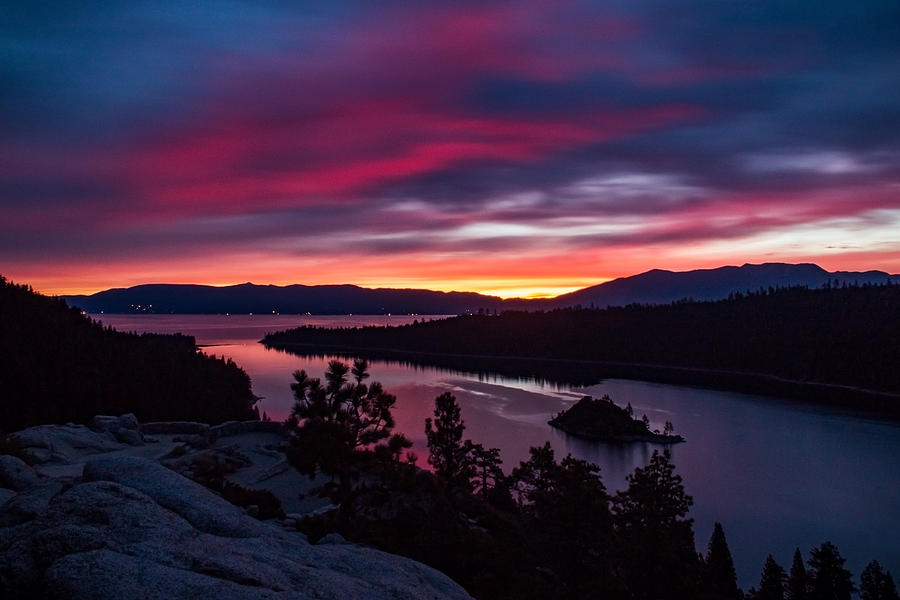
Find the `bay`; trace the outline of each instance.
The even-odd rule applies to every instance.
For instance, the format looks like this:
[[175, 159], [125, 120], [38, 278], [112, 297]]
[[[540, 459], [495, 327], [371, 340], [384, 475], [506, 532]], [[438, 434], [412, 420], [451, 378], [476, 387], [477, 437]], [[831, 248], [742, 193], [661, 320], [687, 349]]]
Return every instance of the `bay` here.
[[[421, 466], [427, 466], [424, 419], [432, 414], [434, 397], [448, 390], [457, 396], [467, 428], [466, 436], [489, 447], [500, 447], [506, 472], [528, 457], [528, 448], [550, 441], [559, 459], [568, 454], [600, 464], [605, 485], [611, 491], [627, 486], [625, 477], [663, 447], [652, 444], [608, 444], [580, 441], [548, 426], [547, 420], [585, 395], [610, 395], [620, 406], [630, 401], [637, 415], [646, 414], [656, 429], [669, 419], [688, 442], [670, 447], [677, 469], [694, 501], [691, 515], [695, 520], [698, 550], [703, 552], [715, 521], [723, 522], [742, 588], [756, 585], [768, 552], [787, 570], [796, 546], [805, 554], [826, 540], [837, 545], [856, 579], [868, 561], [875, 558], [896, 575], [900, 573], [900, 490], [897, 463], [900, 452], [900, 426], [828, 408], [784, 400], [721, 391], [625, 380], [568, 383], [482, 372], [475, 361], [471, 370], [452, 370], [374, 359], [369, 372], [397, 397], [395, 428], [410, 437]], [[334, 327], [370, 325], [401, 325], [426, 316], [160, 315], [100, 315], [100, 321], [124, 331], [192, 334], [208, 353], [231, 358], [251, 375], [254, 393], [263, 397], [259, 409], [278, 421], [288, 415], [293, 402], [289, 386], [293, 370], [302, 369], [320, 378], [333, 355], [301, 356], [265, 348], [257, 342], [265, 333], [306, 324]]]

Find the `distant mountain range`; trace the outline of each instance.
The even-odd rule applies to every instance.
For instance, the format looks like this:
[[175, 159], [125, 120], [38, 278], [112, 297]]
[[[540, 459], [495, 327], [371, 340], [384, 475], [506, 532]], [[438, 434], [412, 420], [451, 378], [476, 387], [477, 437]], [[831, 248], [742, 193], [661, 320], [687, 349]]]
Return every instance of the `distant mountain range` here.
[[500, 308], [504, 302], [501, 298], [466, 292], [444, 292], [416, 289], [372, 289], [351, 285], [326, 285], [316, 286], [294, 285], [282, 286], [245, 284], [221, 287], [198, 285], [152, 284], [103, 291], [89, 296], [66, 296], [66, 301], [89, 312], [125, 313], [238, 314], [256, 313], [311, 314], [458, 314], [485, 308]]
[[761, 288], [801, 286], [817, 288], [829, 283], [838, 285], [900, 283], [900, 275], [893, 275], [880, 271], [851, 272], [845, 271], [829, 272], [814, 264], [765, 263], [761, 264], [745, 264], [739, 267], [731, 266], [682, 272], [676, 272], [656, 269], [632, 276], [617, 279], [557, 297], [548, 302], [554, 307], [581, 305], [585, 307], [594, 306], [599, 308], [636, 303], [645, 304], [665, 304], [687, 298], [698, 300], [716, 300], [728, 297], [733, 292], [757, 291]]
[[91, 313], [151, 313], [208, 314], [226, 313], [341, 314], [457, 314], [510, 309], [543, 310], [578, 305], [598, 308], [636, 303], [647, 304], [667, 304], [681, 299], [712, 300], [724, 298], [732, 293], [798, 285], [817, 288], [829, 283], [838, 285], [900, 283], [900, 276], [878, 271], [854, 272], [829, 272], [814, 264], [766, 263], [679, 272], [656, 269], [633, 276], [621, 278], [550, 299], [504, 299], [470, 292], [442, 292], [418, 289], [363, 288], [355, 285], [289, 286], [257, 285], [250, 283], [221, 287], [198, 285], [152, 284], [107, 290], [96, 294], [63, 297], [69, 303]]

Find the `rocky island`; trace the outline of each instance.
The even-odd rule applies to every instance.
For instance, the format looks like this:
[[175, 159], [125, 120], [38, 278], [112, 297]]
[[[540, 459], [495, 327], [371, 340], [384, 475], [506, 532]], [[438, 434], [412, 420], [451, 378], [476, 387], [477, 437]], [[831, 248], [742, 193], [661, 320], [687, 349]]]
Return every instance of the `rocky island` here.
[[667, 422], [664, 432], [651, 431], [646, 416], [642, 419], [634, 419], [630, 404], [625, 408], [619, 407], [607, 396], [597, 399], [585, 396], [575, 404], [549, 421], [550, 425], [571, 435], [597, 441], [620, 442], [650, 442], [668, 444], [686, 441], [682, 436], [674, 434], [671, 423]]

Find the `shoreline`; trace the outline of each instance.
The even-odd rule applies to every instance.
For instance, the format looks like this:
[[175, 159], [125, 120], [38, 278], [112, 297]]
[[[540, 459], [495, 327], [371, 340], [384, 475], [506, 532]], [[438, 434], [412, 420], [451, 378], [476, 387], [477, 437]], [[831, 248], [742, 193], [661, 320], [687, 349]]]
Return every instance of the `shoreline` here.
[[631, 434], [626, 434], [611, 436], [596, 436], [581, 432], [569, 427], [562, 426], [554, 419], [546, 422], [551, 426], [571, 436], [589, 441], [616, 444], [627, 444], [636, 442], [649, 443], [663, 445], [670, 445], [678, 443], [685, 443], [686, 439], [679, 435], [668, 436], [661, 434], [655, 434], [651, 432], [647, 436]]
[[469, 371], [461, 362], [477, 360], [490, 361], [498, 368], [491, 369], [488, 364], [478, 369], [486, 371], [509, 371], [509, 367], [530, 368], [528, 376], [541, 377], [542, 368], [546, 375], [548, 364], [557, 367], [589, 367], [597, 379], [624, 379], [691, 386], [779, 398], [847, 410], [855, 414], [900, 422], [900, 394], [842, 384], [795, 380], [771, 374], [669, 365], [545, 357], [507, 356], [403, 350], [394, 348], [352, 346], [336, 344], [318, 344], [298, 342], [266, 343], [264, 338], [258, 342], [269, 348], [289, 353], [293, 349], [306, 350], [305, 354], [361, 354], [388, 360], [408, 360], [413, 362], [422, 357], [435, 359], [428, 366]]

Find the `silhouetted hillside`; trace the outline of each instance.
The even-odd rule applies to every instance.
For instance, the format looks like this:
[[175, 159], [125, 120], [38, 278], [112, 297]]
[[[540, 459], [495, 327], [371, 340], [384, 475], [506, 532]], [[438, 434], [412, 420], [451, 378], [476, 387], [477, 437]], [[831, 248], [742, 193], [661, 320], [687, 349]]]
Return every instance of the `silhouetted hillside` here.
[[65, 298], [69, 303], [90, 312], [129, 313], [138, 312], [159, 313], [206, 314], [242, 313], [330, 314], [462, 314], [483, 309], [501, 308], [503, 302], [500, 298], [465, 292], [441, 292], [417, 289], [371, 289], [350, 285], [334, 285], [312, 286], [296, 285], [282, 286], [245, 284], [222, 287], [196, 285], [153, 284], [104, 291], [90, 296], [70, 296]]
[[[729, 299], [712, 302], [681, 302], [663, 306], [632, 306], [603, 309], [561, 309], [548, 312], [506, 312], [498, 316], [474, 315], [397, 327], [330, 330], [304, 327], [266, 336], [264, 344], [282, 348], [350, 348], [366, 350], [367, 354], [389, 350], [425, 353], [597, 361], [603, 375], [698, 384], [827, 401], [840, 402], [861, 397], [856, 391], [833, 386], [851, 386], [893, 395], [900, 391], [900, 285], [815, 289], [795, 288], [734, 295]], [[882, 396], [867, 408], [897, 412], [896, 401]], [[829, 384], [827, 388], [799, 389], [809, 384]]]
[[761, 265], [726, 266], [715, 269], [680, 272], [654, 270], [604, 283], [551, 299], [507, 299], [467, 292], [441, 292], [419, 289], [369, 289], [352, 285], [286, 286], [244, 284], [222, 287], [195, 285], [150, 284], [123, 289], [111, 289], [88, 296], [65, 296], [70, 304], [92, 313], [160, 313], [203, 314], [246, 313], [323, 314], [468, 314], [506, 310], [544, 310], [573, 306], [604, 308], [632, 304], [667, 304], [681, 299], [718, 300], [736, 292], [746, 293], [774, 287], [806, 286], [814, 289], [826, 284], [882, 284], [892, 280], [900, 284], [900, 277], [878, 271], [830, 273], [813, 264], [768, 263]]
[[802, 286], [815, 289], [827, 285], [854, 285], [900, 283], [900, 276], [888, 274], [882, 271], [848, 272], [843, 271], [829, 272], [814, 264], [765, 263], [760, 265], [746, 264], [740, 267], [728, 266], [711, 269], [676, 272], [656, 269], [637, 275], [618, 279], [560, 296], [550, 301], [548, 308], [576, 306], [603, 308], [610, 306], [625, 306], [629, 304], [668, 304], [682, 299], [705, 300], [717, 300], [726, 298], [733, 293], [755, 292], [762, 289]]
[[4, 358], [0, 363], [0, 429], [10, 431], [40, 423], [83, 422], [97, 414], [135, 413], [140, 421], [163, 420], [198, 420], [213, 423], [234, 419], [250, 419], [256, 417], [249, 376], [233, 362], [207, 356], [197, 351], [193, 337], [180, 335], [128, 334], [104, 328], [61, 300], [36, 294], [25, 286], [15, 285], [0, 276], [0, 353]]

